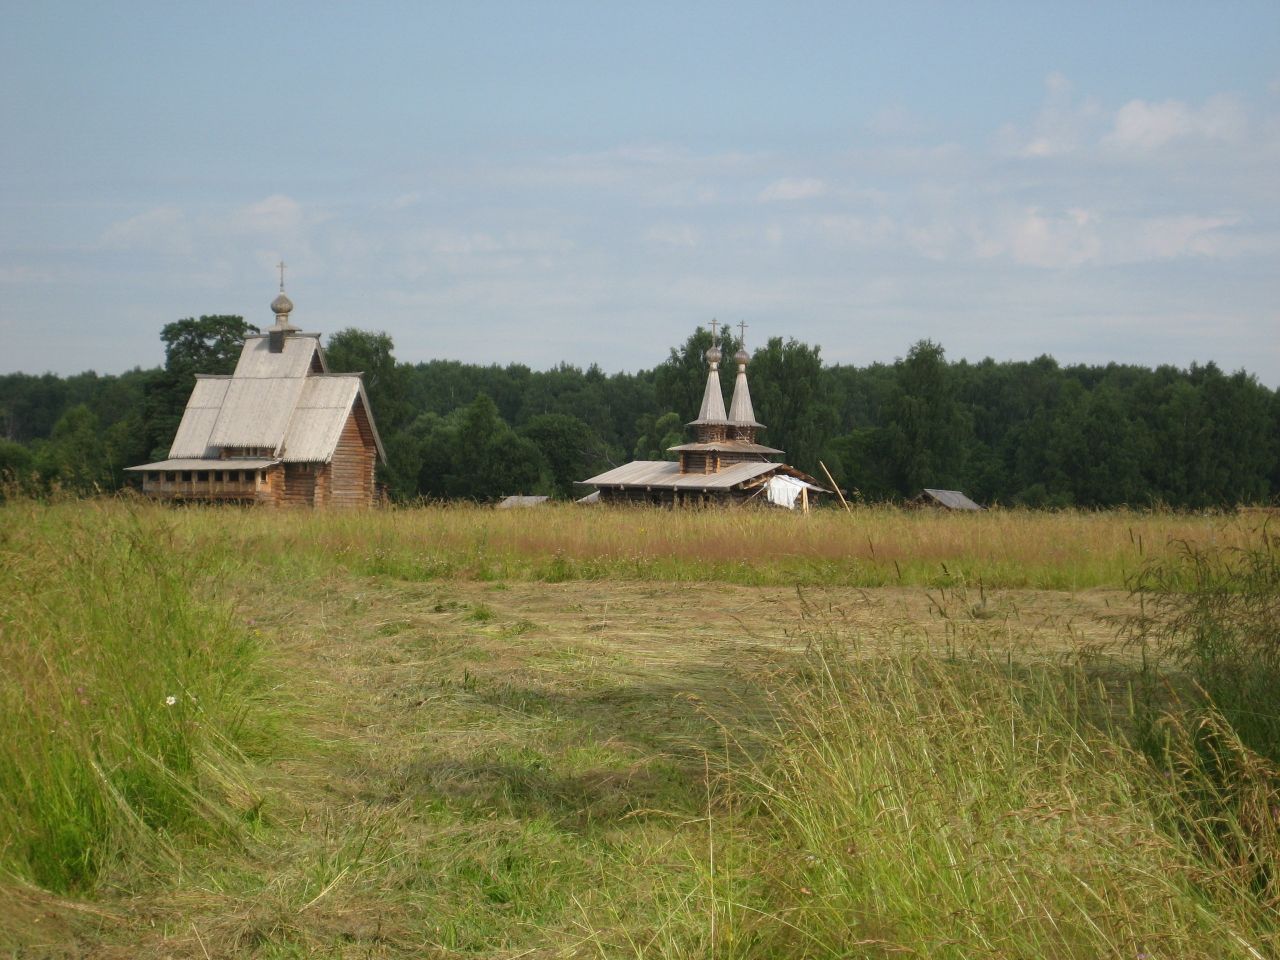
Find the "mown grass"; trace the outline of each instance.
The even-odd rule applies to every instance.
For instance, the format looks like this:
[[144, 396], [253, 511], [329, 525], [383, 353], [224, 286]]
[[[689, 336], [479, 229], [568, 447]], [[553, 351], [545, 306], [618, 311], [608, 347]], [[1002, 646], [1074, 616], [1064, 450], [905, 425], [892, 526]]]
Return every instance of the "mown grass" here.
[[[0, 509], [0, 697], [10, 725], [0, 729], [0, 850], [0, 886], [19, 911], [0, 909], [0, 940], [18, 956], [183, 957], [629, 956], [634, 957], [1263, 957], [1276, 955], [1275, 771], [1209, 709], [1193, 729], [1137, 658], [1092, 650], [1124, 595], [1091, 606], [1025, 590], [1121, 589], [1136, 570], [1193, 545], [1247, 549], [1248, 519], [1128, 514], [989, 514], [971, 518], [879, 511], [811, 515], [558, 509], [506, 513], [454, 506], [343, 515], [100, 504], [9, 504]], [[1211, 731], [1217, 770], [1204, 763], [1202, 731]]]

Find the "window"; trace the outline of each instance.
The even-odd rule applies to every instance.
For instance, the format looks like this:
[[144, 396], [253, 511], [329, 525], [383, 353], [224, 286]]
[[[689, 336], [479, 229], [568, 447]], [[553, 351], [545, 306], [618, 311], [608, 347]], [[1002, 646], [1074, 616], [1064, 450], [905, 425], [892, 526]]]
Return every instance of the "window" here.
[[198, 471], [196, 475], [196, 482], [206, 482], [208, 478], [208, 471]]
[[190, 482], [192, 478], [192, 474], [191, 471], [182, 471], [182, 482]]

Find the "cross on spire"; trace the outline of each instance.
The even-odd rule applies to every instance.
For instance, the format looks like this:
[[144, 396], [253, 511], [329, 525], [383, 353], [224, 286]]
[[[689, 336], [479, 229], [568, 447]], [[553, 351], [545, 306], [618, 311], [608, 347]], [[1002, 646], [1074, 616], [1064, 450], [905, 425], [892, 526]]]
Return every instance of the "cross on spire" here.
[[285, 262], [282, 260], [277, 266], [280, 272], [280, 289], [282, 293], [284, 290], [284, 273], [286, 266]]
[[745, 321], [741, 321], [737, 324], [740, 334], [740, 340], [741, 348], [745, 350], [745, 330], [748, 326]]
[[713, 346], [716, 344], [717, 333], [718, 321], [714, 317], [710, 323], [711, 328], [712, 342]]

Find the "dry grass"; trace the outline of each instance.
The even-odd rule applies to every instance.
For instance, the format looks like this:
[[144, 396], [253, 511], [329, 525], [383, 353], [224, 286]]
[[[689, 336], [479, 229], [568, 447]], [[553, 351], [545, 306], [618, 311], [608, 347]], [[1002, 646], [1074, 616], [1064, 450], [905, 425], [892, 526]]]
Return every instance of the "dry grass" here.
[[332, 514], [298, 511], [162, 511], [195, 549], [283, 564], [307, 574], [339, 565], [354, 572], [412, 580], [447, 578], [557, 581], [631, 579], [671, 582], [709, 581], [755, 585], [910, 586], [984, 585], [989, 588], [1073, 589], [1122, 588], [1144, 560], [1163, 555], [1178, 543], [1241, 545], [1261, 522], [1255, 515], [1000, 511], [966, 515], [866, 507], [849, 514], [829, 509], [804, 516], [761, 510], [586, 509], [571, 504], [510, 512], [462, 505], [439, 505], [364, 513]]

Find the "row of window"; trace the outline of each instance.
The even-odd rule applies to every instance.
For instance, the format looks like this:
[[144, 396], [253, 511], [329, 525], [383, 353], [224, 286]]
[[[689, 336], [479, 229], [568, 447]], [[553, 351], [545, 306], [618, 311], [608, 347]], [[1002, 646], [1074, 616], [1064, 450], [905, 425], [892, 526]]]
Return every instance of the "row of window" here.
[[216, 482], [236, 482], [245, 483], [261, 477], [262, 471], [246, 470], [191, 471], [174, 471], [164, 472], [161, 479], [165, 482], [207, 482], [211, 478]]

